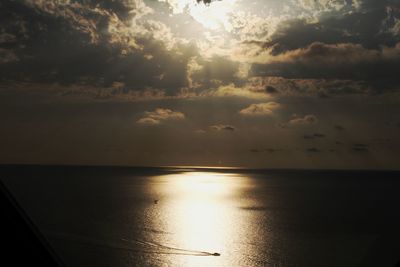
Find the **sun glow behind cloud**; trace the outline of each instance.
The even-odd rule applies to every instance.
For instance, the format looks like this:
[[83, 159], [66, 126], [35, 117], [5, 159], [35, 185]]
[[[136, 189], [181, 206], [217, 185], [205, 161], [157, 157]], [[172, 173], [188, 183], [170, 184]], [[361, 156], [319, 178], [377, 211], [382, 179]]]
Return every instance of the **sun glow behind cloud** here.
[[230, 22], [230, 18], [237, 6], [236, 4], [237, 0], [212, 1], [210, 4], [198, 3], [192, 0], [166, 0], [171, 5], [174, 14], [177, 14], [186, 12], [190, 14], [195, 20], [201, 24], [206, 28], [210, 30], [224, 30], [229, 31], [232, 27]]

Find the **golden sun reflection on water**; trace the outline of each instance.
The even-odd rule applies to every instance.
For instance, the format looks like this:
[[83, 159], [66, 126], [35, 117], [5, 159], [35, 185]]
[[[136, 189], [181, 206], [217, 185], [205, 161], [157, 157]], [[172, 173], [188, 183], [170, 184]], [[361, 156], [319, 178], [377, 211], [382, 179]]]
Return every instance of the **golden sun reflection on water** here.
[[[247, 227], [246, 218], [238, 208], [242, 203], [241, 195], [246, 188], [251, 185], [249, 178], [238, 174], [231, 174], [216, 172], [185, 172], [181, 173], [153, 177], [153, 192], [161, 198], [159, 204], [155, 205], [159, 211], [155, 220], [163, 222], [163, 227], [171, 234], [164, 237], [163, 243], [178, 249], [179, 255], [173, 253], [163, 256], [170, 266], [226, 266], [239, 265], [237, 261], [243, 259], [237, 256], [243, 252], [243, 243], [248, 237], [249, 227]], [[213, 256], [214, 252], [221, 256]], [[156, 225], [162, 226], [158, 222]]]

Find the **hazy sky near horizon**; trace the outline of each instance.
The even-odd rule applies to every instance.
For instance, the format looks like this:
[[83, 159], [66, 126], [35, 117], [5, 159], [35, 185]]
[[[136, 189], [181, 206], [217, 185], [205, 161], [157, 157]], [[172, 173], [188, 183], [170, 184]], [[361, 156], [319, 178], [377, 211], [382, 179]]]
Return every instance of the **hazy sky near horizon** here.
[[400, 0], [220, 0], [207, 4], [193, 0], [122, 0], [118, 1], [70, 0], [23, 0], [17, 1], [5, 0], [0, 2], [0, 163], [81, 164], [107, 164], [144, 166], [176, 165], [234, 166], [268, 168], [361, 168], [400, 169]]

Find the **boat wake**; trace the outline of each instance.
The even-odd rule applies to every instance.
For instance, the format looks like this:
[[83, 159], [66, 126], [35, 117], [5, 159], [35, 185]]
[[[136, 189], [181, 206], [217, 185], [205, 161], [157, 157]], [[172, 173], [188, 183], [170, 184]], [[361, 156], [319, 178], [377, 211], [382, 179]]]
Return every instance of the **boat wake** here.
[[92, 237], [67, 233], [51, 232], [45, 232], [49, 237], [84, 244], [109, 248], [122, 250], [126, 250], [130, 252], [140, 253], [159, 254], [189, 255], [190, 256], [220, 256], [220, 253], [203, 251], [184, 249], [161, 244], [153, 241], [149, 241], [136, 239], [130, 239], [122, 238], [118, 240], [114, 240], [110, 239], [107, 240], [94, 238]]

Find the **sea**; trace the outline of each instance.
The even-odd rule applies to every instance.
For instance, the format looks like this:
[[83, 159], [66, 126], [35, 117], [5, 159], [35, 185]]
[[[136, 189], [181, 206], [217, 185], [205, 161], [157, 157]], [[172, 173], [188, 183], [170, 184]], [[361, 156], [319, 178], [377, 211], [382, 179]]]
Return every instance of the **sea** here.
[[366, 266], [393, 267], [400, 263], [400, 172], [389, 171], [335, 170], [260, 170], [236, 168], [187, 167], [125, 167], [2, 165], [0, 169], [0, 178], [22, 208], [37, 227], [66, 266], [155, 266], [212, 267], [216, 266], [327, 267]]

